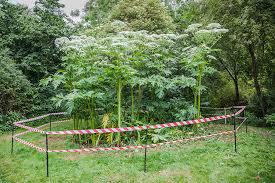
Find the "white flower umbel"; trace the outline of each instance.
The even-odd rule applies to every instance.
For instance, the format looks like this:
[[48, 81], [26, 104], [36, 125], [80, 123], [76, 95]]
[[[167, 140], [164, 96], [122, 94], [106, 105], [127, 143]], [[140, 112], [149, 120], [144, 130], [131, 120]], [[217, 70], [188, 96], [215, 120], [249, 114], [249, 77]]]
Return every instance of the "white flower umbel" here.
[[198, 30], [199, 30], [200, 27], [202, 27], [202, 24], [196, 23], [194, 24], [189, 25], [185, 31], [186, 33], [190, 33], [195, 32]]
[[220, 29], [222, 26], [218, 23], [211, 23], [207, 25], [206, 28], [209, 29]]

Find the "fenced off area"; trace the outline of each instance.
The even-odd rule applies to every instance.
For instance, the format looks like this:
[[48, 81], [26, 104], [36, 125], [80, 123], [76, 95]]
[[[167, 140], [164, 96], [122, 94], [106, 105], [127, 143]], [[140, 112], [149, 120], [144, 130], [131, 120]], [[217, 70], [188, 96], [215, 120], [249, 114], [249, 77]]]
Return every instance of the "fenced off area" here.
[[119, 182], [136, 183], [148, 182], [167, 183], [228, 183], [275, 182], [274, 177], [275, 77], [275, 47], [274, 0], [0, 0], [0, 183], [80, 182], [85, 183]]
[[[14, 141], [15, 141], [35, 149], [41, 153], [45, 153], [46, 176], [49, 176], [50, 164], [50, 153], [72, 153], [87, 152], [108, 151], [134, 150], [139, 149], [144, 149], [144, 172], [147, 172], [147, 149], [167, 145], [189, 141], [200, 140], [219, 136], [232, 135], [234, 150], [237, 154], [237, 132], [244, 124], [246, 133], [247, 131], [247, 121], [244, 114], [245, 106], [234, 106], [236, 107], [224, 108], [203, 108], [206, 113], [203, 118], [191, 120], [159, 124], [118, 128], [90, 129], [68, 129], [72, 126], [70, 116], [65, 113], [52, 113], [41, 116], [13, 123], [15, 127], [26, 129], [27, 131], [15, 134], [13, 129], [12, 134], [11, 154], [15, 152]], [[145, 144], [117, 144], [113, 147], [110, 147], [106, 144], [101, 144], [100, 141], [101, 136], [108, 133], [122, 133], [126, 136], [133, 136], [133, 133], [138, 133], [143, 137]], [[158, 143], [148, 143], [148, 136], [154, 134], [154, 130], [165, 128], [177, 128], [182, 133], [187, 134], [185, 138], [177, 139], [174, 137], [170, 140], [163, 140]], [[93, 144], [89, 144], [87, 139], [91, 139], [92, 135], [96, 135], [96, 139], [98, 139], [95, 146]], [[193, 128], [199, 133], [188, 132], [188, 129], [182, 127]]]

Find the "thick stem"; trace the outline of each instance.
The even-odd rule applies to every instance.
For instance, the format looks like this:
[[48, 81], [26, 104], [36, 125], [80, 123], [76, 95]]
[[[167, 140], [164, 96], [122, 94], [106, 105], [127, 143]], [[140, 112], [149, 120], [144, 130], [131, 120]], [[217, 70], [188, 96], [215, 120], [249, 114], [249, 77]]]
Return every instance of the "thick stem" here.
[[74, 113], [73, 115], [73, 128], [75, 131], [76, 127], [76, 118]]
[[[198, 96], [197, 98], [198, 92], [197, 93], [198, 89], [198, 78], [196, 81], [196, 85], [194, 91], [194, 108], [197, 109], [197, 102]], [[196, 116], [198, 115], [194, 114], [194, 118], [198, 117]]]
[[[117, 104], [118, 106], [117, 105], [118, 119], [118, 127], [121, 127], [121, 95], [122, 85], [120, 77], [117, 82], [118, 82], [117, 85]], [[117, 141], [118, 139], [118, 144], [120, 144], [120, 133], [118, 133], [118, 137]]]
[[[141, 106], [142, 94], [142, 89], [140, 84], [138, 87], [138, 115], [140, 110], [141, 110]], [[139, 116], [138, 117], [139, 119]]]
[[197, 118], [201, 117], [200, 116], [200, 112], [201, 98], [201, 83], [203, 71], [203, 65], [201, 65], [203, 64], [199, 65], [199, 69], [198, 82], [198, 94], [197, 105], [197, 109], [198, 113], [197, 114]]
[[130, 86], [131, 94], [131, 119], [134, 120], [134, 107], [135, 109], [134, 102], [134, 95], [133, 86]]
[[236, 75], [234, 81], [235, 95], [235, 105], [237, 106], [238, 105], [240, 100], [239, 90], [238, 79]]
[[194, 92], [194, 108], [197, 108], [197, 84]]
[[221, 60], [223, 59], [219, 59], [219, 60], [223, 67], [227, 72], [232, 80], [233, 80], [234, 84], [235, 96], [235, 105], [238, 105], [240, 100], [239, 88], [238, 81], [238, 76], [237, 63], [234, 59], [234, 64], [235, 62], [233, 69], [232, 73], [223, 61]]
[[118, 82], [117, 96], [118, 110], [118, 127], [121, 127], [121, 86], [122, 88], [121, 83], [121, 79], [119, 79]]
[[[91, 107], [90, 112], [91, 112], [90, 117], [91, 119], [90, 118], [91, 122], [91, 128], [94, 129], [95, 129], [95, 109], [94, 100], [93, 96], [91, 102]], [[94, 147], [96, 144], [96, 138], [95, 134], [92, 134], [92, 143]]]

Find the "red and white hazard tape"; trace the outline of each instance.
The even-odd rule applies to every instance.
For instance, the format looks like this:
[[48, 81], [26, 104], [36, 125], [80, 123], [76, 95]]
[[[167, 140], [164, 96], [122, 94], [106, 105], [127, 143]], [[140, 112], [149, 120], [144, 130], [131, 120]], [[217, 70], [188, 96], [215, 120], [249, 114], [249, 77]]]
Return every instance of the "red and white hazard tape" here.
[[78, 130], [55, 131], [49, 131], [45, 133], [50, 134], [74, 134], [92, 134], [101, 133], [99, 134], [106, 133], [125, 132], [129, 131], [133, 131], [149, 129], [170, 128], [168, 127], [184, 126], [194, 124], [210, 122], [210, 121], [214, 121], [231, 117], [235, 115], [236, 116], [242, 112], [244, 110], [245, 106], [243, 106], [239, 111], [234, 114], [223, 115], [221, 116], [217, 116], [192, 120], [177, 122], [168, 123], [164, 124], [151, 125], [143, 126], [137, 126], [118, 128], [112, 128], [98, 129]]
[[23, 144], [36, 149], [40, 152], [45, 152], [46, 150], [40, 147], [39, 147], [36, 145], [27, 141], [21, 139], [17, 137], [13, 137], [13, 139]]
[[[14, 135], [15, 137], [20, 136], [31, 132], [35, 132], [31, 130], [27, 130], [29, 131], [25, 131]], [[61, 120], [59, 121], [55, 121], [50, 124], [57, 124], [70, 121], [71, 120]], [[47, 123], [45, 124], [35, 128], [35, 130], [38, 130], [44, 127], [49, 125], [49, 123]]]
[[45, 131], [37, 129], [38, 128], [34, 128], [20, 124], [15, 124], [15, 126], [23, 128], [28, 130], [29, 131], [36, 132], [40, 133], [45, 134]]
[[33, 118], [28, 119], [12, 123], [15, 125], [15, 126], [26, 129], [29, 131], [36, 132], [40, 133], [45, 134], [46, 132], [42, 130], [40, 130], [37, 128], [30, 127], [22, 124], [22, 123], [29, 122], [45, 118], [45, 117], [59, 115], [63, 115], [68, 114], [64, 112], [60, 112], [58, 113], [51, 113], [41, 116], [40, 116]]
[[112, 128], [98, 129], [80, 130], [76, 130], [56, 131], [49, 131], [45, 133], [49, 134], [92, 134], [101, 133], [99, 134], [106, 133], [125, 132], [130, 131], [134, 131], [150, 129], [168, 128], [171, 127], [184, 126], [188, 125], [201, 123], [208, 122], [231, 117], [233, 115], [227, 115], [225, 116], [218, 116], [207, 118], [198, 119], [179, 122], [174, 122], [170, 123], [153, 125], [141, 126], [137, 126], [118, 128]]
[[105, 151], [109, 151], [126, 150], [141, 149], [148, 148], [152, 148], [164, 145], [170, 144], [179, 143], [187, 141], [203, 139], [212, 137], [220, 135], [227, 135], [232, 133], [235, 131], [222, 131], [224, 132], [219, 132], [219, 133], [202, 136], [189, 138], [172, 141], [165, 142], [154, 144], [146, 145], [134, 146], [116, 147], [109, 147], [103, 148], [105, 147], [93, 148], [87, 148], [77, 149], [59, 150], [48, 150], [48, 152], [88, 152]]
[[37, 120], [42, 119], [49, 116], [62, 115], [68, 114], [65, 112], [60, 112], [58, 113], [51, 113], [44, 115], [32, 118], [26, 119], [27, 120], [23, 120], [16, 122], [14, 122], [14, 124], [18, 124], [28, 122]]
[[[37, 132], [45, 134], [81, 134], [104, 133], [110, 133], [119, 132], [132, 131], [150, 129], [167, 128], [172, 127], [189, 125], [193, 124], [202, 123], [219, 120], [219, 119], [223, 119], [239, 115], [245, 108], [245, 106], [241, 106], [239, 107], [235, 107], [241, 109], [234, 114], [225, 115], [221, 116], [214, 116], [214, 117], [198, 119], [185, 121], [162, 124], [143, 126], [130, 127], [118, 128], [94, 129], [88, 130], [76, 130], [56, 131], [52, 131], [46, 132], [39, 129], [47, 125], [47, 123], [39, 127], [34, 128], [27, 126], [21, 124], [23, 123], [40, 119], [53, 115], [58, 115], [67, 114], [62, 112], [60, 113], [53, 113], [17, 122], [14, 123], [14, 125], [23, 128], [27, 129], [29, 131], [24, 132], [14, 135], [14, 140], [26, 145], [32, 147], [36, 149], [40, 152], [45, 152], [46, 150], [22, 139], [18, 138], [18, 136], [31, 132]], [[120, 150], [135, 149], [140, 149], [160, 146], [166, 144], [171, 144], [181, 142], [206, 138], [215, 136], [223, 134], [229, 134], [235, 131], [227, 131], [214, 134], [203, 136], [173, 141], [160, 143], [158, 144], [154, 144], [143, 146], [128, 146], [124, 147], [96, 148], [85, 148], [81, 149], [61, 150], [48, 150], [48, 152], [67, 152], [100, 151]], [[53, 123], [57, 123], [69, 121], [70, 120], [65, 120], [61, 121], [51, 122]], [[245, 122], [243, 121], [241, 125]], [[240, 128], [238, 126], [237, 130]]]

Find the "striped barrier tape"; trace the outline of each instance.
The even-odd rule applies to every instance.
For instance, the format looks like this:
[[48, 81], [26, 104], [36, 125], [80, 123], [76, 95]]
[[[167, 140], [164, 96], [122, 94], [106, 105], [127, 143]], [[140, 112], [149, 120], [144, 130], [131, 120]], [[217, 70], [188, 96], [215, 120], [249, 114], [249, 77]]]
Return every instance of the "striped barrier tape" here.
[[[36, 149], [37, 150], [39, 151], [37, 152], [46, 152], [46, 150], [45, 149], [38, 146], [34, 144], [19, 138], [17, 137], [24, 135], [28, 133], [33, 132], [32, 130], [27, 130], [29, 131], [25, 131], [14, 135], [13, 138], [16, 141], [23, 144]], [[52, 124], [56, 124], [66, 122], [70, 120], [62, 120], [58, 121], [52, 122]], [[46, 126], [50, 124], [48, 123], [43, 125], [42, 125], [36, 128], [36, 130], [37, 130]]]
[[45, 134], [46, 132], [42, 130], [40, 130], [37, 128], [30, 127], [22, 124], [23, 123], [29, 122], [45, 118], [45, 117], [59, 115], [63, 115], [68, 114], [64, 112], [60, 112], [58, 113], [51, 113], [44, 115], [33, 118], [28, 118], [30, 119], [23, 120], [16, 122], [13, 123], [15, 126], [26, 129], [29, 131], [36, 132], [40, 133]]
[[32, 118], [26, 119], [27, 120], [23, 120], [16, 122], [14, 122], [14, 124], [18, 124], [28, 122], [37, 120], [42, 119], [49, 116], [62, 115], [68, 114], [65, 112], [59, 112], [57, 113], [51, 113], [44, 115]]
[[[25, 131], [14, 135], [15, 137], [24, 135], [25, 134], [32, 132], [35, 132], [32, 130], [27, 130], [29, 131]], [[71, 120], [58, 120], [60, 121], [55, 121], [51, 123], [53, 124], [57, 124], [69, 121]], [[49, 123], [47, 123], [45, 124], [35, 128], [35, 130], [38, 130], [44, 127], [49, 125]]]
[[[207, 138], [209, 138], [220, 135], [227, 135], [235, 132], [233, 131], [224, 131], [218, 133], [202, 136], [189, 138], [170, 141], [154, 144], [146, 145], [134, 146], [116, 147], [109, 147], [89, 148], [77, 149], [59, 150], [48, 150], [48, 152], [87, 152], [106, 151], [125, 150], [138, 149], [151, 148], [158, 147], [163, 145], [179, 143], [187, 141], [204, 139]], [[14, 141], [15, 140], [23, 144], [36, 149], [39, 152], [46, 152], [46, 150], [34, 144], [21, 139], [17, 137], [14, 137]]]
[[212, 121], [214, 121], [227, 118], [234, 116], [236, 116], [242, 112], [245, 108], [245, 106], [242, 106], [239, 111], [234, 114], [223, 115], [221, 116], [217, 116], [192, 120], [177, 122], [168, 123], [164, 124], [151, 125], [141, 126], [137, 126], [118, 128], [111, 128], [97, 129], [79, 130], [75, 130], [55, 131], [49, 131], [45, 133], [47, 134], [56, 135], [56, 134], [60, 135], [75, 134], [92, 134], [101, 133], [99, 134], [108, 133], [122, 132], [133, 131], [150, 129], [169, 128], [169, 127], [184, 126], [194, 124], [204, 123]]
[[47, 133], [45, 131], [37, 129], [38, 128], [34, 128], [20, 124], [15, 124], [15, 126], [23, 128], [28, 130], [29, 131], [36, 132], [44, 134]]
[[[221, 119], [228, 118], [234, 116], [236, 116], [242, 112], [245, 108], [245, 106], [241, 106], [239, 111], [234, 114], [227, 115], [223, 116], [218, 116], [207, 118], [193, 120], [178, 122], [162, 124], [146, 126], [130, 127], [121, 128], [101, 129], [94, 129], [96, 130], [101, 130], [102, 133], [109, 133], [117, 132], [111, 129], [117, 129], [126, 131], [130, 131], [148, 129], [166, 128], [169, 127], [181, 126], [200, 123], [204, 122], [215, 121]], [[166, 144], [170, 144], [187, 141], [192, 140], [196, 140], [204, 138], [211, 137], [223, 134], [229, 134], [235, 132], [233, 131], [225, 131], [223, 132], [197, 137], [172, 141], [160, 143], [158, 144], [153, 144], [144, 146], [134, 146], [118, 147], [102, 148], [104, 147], [96, 148], [85, 148], [81, 149], [61, 150], [48, 150], [48, 152], [67, 152], [100, 151], [120, 150], [135, 149], [140, 149], [160, 146]], [[49, 124], [45, 124], [41, 126], [34, 128], [26, 126], [21, 124], [27, 121], [32, 121], [46, 117], [52, 115], [56, 115], [65, 114], [67, 113], [52, 113], [50, 114], [49, 114], [30, 119], [17, 122], [13, 123], [17, 126], [22, 127], [29, 130], [28, 131], [22, 132], [13, 136], [14, 140], [15, 140], [23, 144], [36, 149], [40, 152], [45, 152], [46, 150], [22, 139], [21, 139], [17, 137], [33, 131], [35, 132], [46, 133], [43, 131], [39, 129], [41, 128], [48, 125]], [[239, 117], [237, 118], [244, 119], [244, 120], [236, 130], [237, 131], [242, 125], [245, 122], [246, 118]], [[52, 124], [64, 122], [68, 121], [70, 120], [64, 120], [60, 121], [52, 122]], [[47, 132], [47, 134], [52, 134], [49, 132]], [[77, 130], [78, 132], [83, 130]], [[97, 134], [101, 132], [97, 131]], [[78, 134], [82, 134], [80, 133], [75, 133]], [[69, 130], [70, 132], [73, 130]], [[67, 134], [71, 134], [73, 133], [69, 133]], [[111, 131], [106, 131], [109, 130]], [[63, 132], [65, 131], [60, 131]]]
[[14, 140], [21, 143], [25, 145], [36, 149], [37, 150], [39, 151], [37, 152], [46, 152], [46, 150], [45, 149], [38, 146], [34, 144], [27, 141], [21, 139], [17, 137], [13, 137]]
[[226, 118], [231, 117], [231, 115], [228, 115], [224, 116], [218, 116], [207, 118], [192, 120], [185, 121], [179, 122], [175, 122], [163, 124], [151, 125], [137, 126], [118, 128], [114, 128], [96, 129], [80, 130], [76, 130], [56, 131], [49, 131], [45, 133], [53, 135], [59, 134], [57, 135], [70, 134], [95, 134], [99, 133], [101, 134], [106, 133], [125, 132], [130, 131], [134, 131], [150, 129], [168, 128], [171, 127], [184, 126], [188, 125], [201, 123], [204, 122], [216, 121], [217, 120]]
[[227, 135], [235, 132], [233, 131], [222, 131], [224, 132], [219, 132], [219, 133], [202, 136], [189, 138], [170, 141], [155, 144], [145, 145], [134, 146], [116, 147], [108, 147], [90, 148], [75, 149], [61, 150], [48, 150], [48, 152], [91, 152], [102, 151], [106, 151], [129, 150], [138, 149], [151, 148], [158, 147], [164, 145], [170, 144], [179, 143], [187, 141], [203, 139], [212, 137], [220, 135]]

